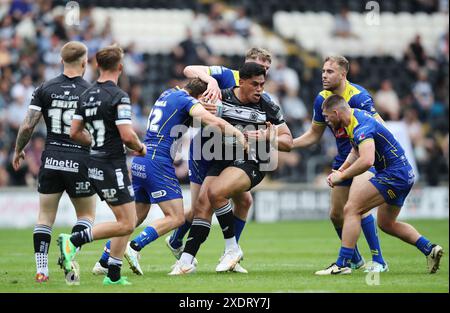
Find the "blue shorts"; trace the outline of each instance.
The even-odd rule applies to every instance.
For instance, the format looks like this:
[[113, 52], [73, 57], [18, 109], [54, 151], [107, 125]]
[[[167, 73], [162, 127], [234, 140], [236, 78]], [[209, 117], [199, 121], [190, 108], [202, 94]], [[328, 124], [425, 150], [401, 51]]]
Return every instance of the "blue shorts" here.
[[388, 168], [381, 171], [377, 172], [375, 176], [370, 179], [370, 182], [377, 188], [380, 193], [384, 198], [387, 204], [396, 206], [400, 207], [403, 206], [404, 202], [412, 187], [413, 186], [415, 177], [414, 172], [411, 166], [407, 165], [402, 167], [392, 168]]
[[212, 163], [212, 161], [207, 161], [203, 159], [203, 157], [199, 160], [194, 159], [193, 146], [193, 141], [191, 141], [191, 143], [189, 153], [189, 159], [188, 163], [189, 169], [189, 179], [191, 183], [202, 184], [210, 167]]
[[132, 183], [135, 195], [135, 201], [143, 203], [157, 203], [175, 199], [182, 198], [182, 193], [179, 181], [176, 175], [172, 160], [167, 158], [155, 156], [154, 160], [149, 157], [135, 157], [132, 162], [131, 168], [132, 178]]
[[[345, 180], [338, 184], [335, 185], [338, 186], [347, 186], [347, 187], [351, 186], [352, 182], [353, 182], [353, 178], [351, 178], [346, 180]], [[375, 168], [372, 166], [368, 171], [374, 174], [376, 174], [377, 173]], [[333, 169], [335, 170], [340, 169], [338, 168], [342, 165], [336, 166], [335, 167], [333, 163]]]

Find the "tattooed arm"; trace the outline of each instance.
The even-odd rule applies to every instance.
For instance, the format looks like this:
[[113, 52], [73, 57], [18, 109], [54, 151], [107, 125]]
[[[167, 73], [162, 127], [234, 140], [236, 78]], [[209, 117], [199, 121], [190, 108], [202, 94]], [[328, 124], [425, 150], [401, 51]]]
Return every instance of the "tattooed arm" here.
[[33, 109], [29, 109], [26, 117], [18, 132], [16, 143], [15, 150], [12, 163], [13, 167], [17, 172], [20, 166], [20, 158], [24, 159], [25, 155], [23, 150], [29, 141], [36, 125], [39, 121], [42, 115], [41, 112]]

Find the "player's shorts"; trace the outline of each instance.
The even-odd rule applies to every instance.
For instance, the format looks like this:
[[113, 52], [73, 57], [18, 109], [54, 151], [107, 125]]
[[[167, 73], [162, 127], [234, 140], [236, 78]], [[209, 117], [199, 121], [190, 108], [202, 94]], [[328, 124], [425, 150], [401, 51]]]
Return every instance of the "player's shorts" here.
[[91, 157], [89, 163], [89, 177], [92, 185], [102, 201], [105, 201], [112, 206], [116, 206], [134, 201], [134, 192], [129, 177], [125, 158], [111, 159]]
[[[345, 180], [340, 183], [336, 184], [336, 186], [345, 186], [350, 187], [353, 181], [353, 178], [351, 178], [346, 180]], [[368, 171], [374, 174], [376, 174], [377, 173], [375, 167], [372, 166]], [[336, 170], [342, 165], [340, 164], [339, 166], [335, 166], [333, 163], [333, 169]]]
[[245, 191], [249, 191], [261, 182], [265, 176], [265, 172], [260, 171], [258, 163], [254, 161], [250, 160], [221, 160], [219, 161], [214, 161], [210, 167], [208, 171], [206, 176], [219, 176], [224, 169], [228, 167], [235, 167], [239, 168], [245, 172], [250, 179], [251, 183], [251, 187]]
[[191, 183], [202, 184], [205, 178], [209, 168], [211, 166], [212, 162], [213, 161], [210, 161], [204, 160], [202, 155], [200, 159], [194, 157], [194, 140], [196, 139], [192, 139], [190, 144], [189, 151], [189, 159], [188, 163], [189, 169], [189, 179]]
[[44, 194], [60, 193], [66, 191], [69, 196], [73, 198], [85, 197], [92, 196], [96, 192], [91, 188], [91, 184], [88, 177], [88, 172], [87, 163], [89, 159], [89, 154], [81, 152], [73, 152], [57, 150], [45, 150], [42, 154], [41, 159], [42, 163], [38, 175], [38, 192]]
[[202, 184], [210, 167], [212, 163], [212, 161], [199, 160], [195, 160], [191, 158], [190, 158], [188, 162], [189, 168], [189, 179], [191, 183]]
[[370, 181], [378, 190], [384, 198], [388, 204], [400, 207], [403, 206], [404, 202], [412, 187], [413, 186], [415, 177], [414, 172], [411, 166], [407, 165], [402, 167], [392, 168], [388, 168], [384, 170], [377, 172], [375, 176], [370, 179]]
[[179, 181], [176, 175], [172, 160], [167, 158], [155, 156], [154, 160], [149, 157], [135, 157], [132, 162], [131, 168], [132, 176], [132, 182], [135, 195], [135, 201], [143, 203], [157, 203], [169, 200], [183, 198]]

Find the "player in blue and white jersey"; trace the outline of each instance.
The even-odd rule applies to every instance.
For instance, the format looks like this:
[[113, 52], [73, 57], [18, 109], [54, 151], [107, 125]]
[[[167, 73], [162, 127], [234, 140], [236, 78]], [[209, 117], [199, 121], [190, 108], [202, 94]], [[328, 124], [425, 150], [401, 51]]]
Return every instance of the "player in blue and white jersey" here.
[[[147, 148], [147, 154], [143, 157], [134, 157], [131, 167], [133, 188], [135, 194], [136, 210], [139, 225], [144, 221], [149, 211], [151, 204], [158, 204], [166, 217], [154, 221], [129, 243], [125, 252], [125, 257], [129, 263], [132, 270], [139, 275], [143, 274], [139, 264], [139, 251], [154, 240], [172, 230], [184, 224], [184, 213], [181, 188], [173, 167], [174, 143], [188, 128], [193, 118], [198, 118], [204, 124], [219, 128], [228, 135], [236, 135], [243, 144], [245, 139], [242, 133], [223, 120], [211, 114], [201, 105], [199, 99], [208, 86], [198, 78], [190, 80], [183, 89], [176, 88], [167, 90], [160, 95], [149, 115], [148, 126], [144, 142]], [[108, 256], [108, 242], [101, 258], [94, 267], [93, 272], [97, 274], [105, 273], [105, 262]]]
[[324, 270], [316, 272], [317, 275], [351, 274], [351, 261], [361, 229], [361, 220], [363, 214], [378, 206], [377, 217], [380, 228], [385, 232], [415, 246], [426, 256], [429, 273], [434, 273], [438, 270], [443, 251], [442, 247], [431, 242], [420, 234], [413, 226], [396, 220], [403, 204], [414, 183], [415, 175], [402, 147], [387, 128], [380, 122], [373, 118], [368, 112], [351, 108], [344, 98], [337, 95], [332, 95], [322, 105], [326, 123], [335, 130], [344, 128], [353, 147], [340, 171], [334, 170], [328, 177], [327, 181], [331, 188], [343, 181], [350, 179], [367, 171], [370, 167], [374, 166], [376, 170], [375, 176], [365, 181], [360, 180], [358, 184], [351, 184], [349, 198], [344, 208], [344, 223], [342, 237], [342, 244], [337, 261]]
[[[322, 110], [322, 104], [326, 99], [335, 94], [341, 95], [348, 103], [352, 108], [356, 108], [367, 111], [369, 114], [382, 121], [381, 117], [377, 113], [375, 109], [373, 100], [367, 90], [360, 86], [352, 83], [347, 80], [347, 74], [349, 70], [349, 62], [345, 57], [339, 56], [332, 56], [325, 59], [322, 70], [322, 76], [323, 90], [317, 96], [314, 102], [313, 117], [311, 128], [305, 133], [299, 137], [294, 139], [294, 148], [303, 148], [319, 142], [327, 126]], [[340, 239], [342, 235], [343, 219], [343, 209], [348, 198], [350, 187], [353, 181], [357, 184], [359, 180], [367, 180], [373, 176], [374, 168], [352, 179], [345, 180], [333, 188], [331, 192], [331, 201], [330, 218], [337, 233]], [[372, 266], [365, 271], [382, 271], [387, 268], [386, 263], [383, 258], [378, 237], [374, 217], [368, 212], [361, 221], [361, 225], [372, 255]], [[331, 129], [336, 139], [338, 154], [335, 158], [332, 169], [336, 170], [340, 170], [351, 148], [347, 133], [344, 128], [339, 129]], [[361, 268], [365, 263], [357, 248], [355, 248], [355, 254], [352, 260], [352, 267], [355, 269]]]
[[[190, 229], [193, 217], [193, 209], [197, 200], [201, 186], [211, 165], [211, 161], [207, 161], [202, 158], [195, 158], [195, 149], [201, 149], [203, 145], [197, 145], [193, 143], [205, 142], [205, 139], [194, 138], [190, 144], [189, 172], [191, 196], [191, 208], [186, 214], [186, 222], [173, 233], [171, 237], [166, 238], [167, 245], [178, 260], [183, 250], [183, 238]], [[216, 108], [215, 101], [220, 98], [221, 91], [219, 90], [234, 87], [239, 85], [239, 71], [230, 69], [223, 66], [209, 66], [191, 65], [184, 68], [184, 74], [190, 78], [198, 77], [209, 85], [204, 95], [212, 103], [207, 106], [211, 113], [215, 113]], [[251, 193], [247, 191], [233, 197], [233, 209], [236, 240], [239, 241], [240, 236], [245, 226], [249, 210], [252, 205], [253, 201]], [[267, 72], [270, 67], [272, 59], [271, 54], [263, 48], [252, 48], [246, 53], [245, 62], [254, 62], [263, 66]], [[234, 269], [235, 272], [246, 273], [248, 272], [239, 264]], [[217, 217], [220, 223], [221, 217]]]

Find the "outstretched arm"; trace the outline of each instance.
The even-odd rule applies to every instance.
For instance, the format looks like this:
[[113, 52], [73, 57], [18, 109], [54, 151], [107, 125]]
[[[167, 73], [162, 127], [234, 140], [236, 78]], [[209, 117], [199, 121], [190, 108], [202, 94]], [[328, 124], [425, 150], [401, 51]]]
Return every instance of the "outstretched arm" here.
[[313, 123], [308, 131], [299, 137], [298, 137], [293, 140], [293, 148], [304, 148], [310, 146], [319, 142], [326, 128], [326, 126]]

